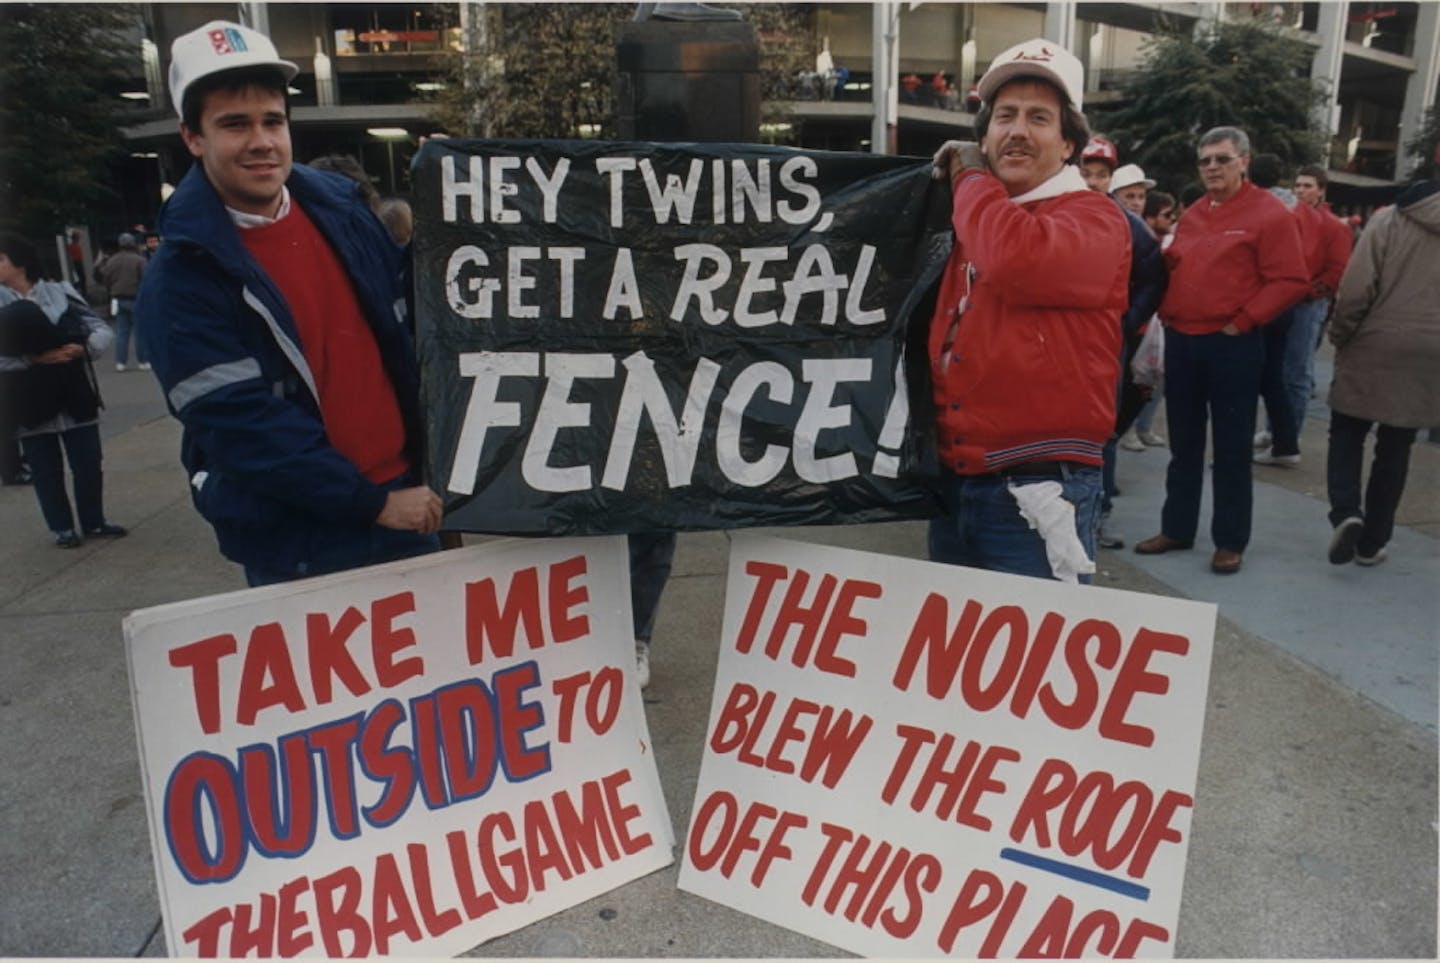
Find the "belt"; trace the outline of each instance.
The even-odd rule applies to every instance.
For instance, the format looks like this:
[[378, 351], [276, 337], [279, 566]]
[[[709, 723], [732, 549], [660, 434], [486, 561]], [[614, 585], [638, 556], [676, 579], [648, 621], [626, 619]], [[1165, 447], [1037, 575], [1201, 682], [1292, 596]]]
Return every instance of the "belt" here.
[[1066, 473], [1082, 467], [1079, 463], [1059, 460], [1034, 460], [1006, 466], [977, 477], [994, 477], [1009, 478], [1047, 476], [1062, 476]]

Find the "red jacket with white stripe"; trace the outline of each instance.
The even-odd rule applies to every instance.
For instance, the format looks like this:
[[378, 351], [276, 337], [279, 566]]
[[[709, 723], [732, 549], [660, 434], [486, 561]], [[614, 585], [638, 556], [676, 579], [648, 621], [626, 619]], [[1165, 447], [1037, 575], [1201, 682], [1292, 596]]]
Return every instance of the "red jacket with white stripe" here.
[[1171, 277], [1158, 315], [1167, 326], [1191, 336], [1217, 333], [1230, 322], [1242, 333], [1269, 322], [1307, 295], [1310, 285], [1297, 219], [1276, 197], [1246, 181], [1235, 195], [1216, 206], [1205, 196], [1187, 208], [1175, 231], [1175, 240], [1164, 254]]
[[1086, 189], [1076, 167], [1070, 166], [1031, 192], [1012, 199], [994, 176], [970, 171], [954, 183], [952, 217], [956, 241], [943, 277], [928, 336], [940, 462], [962, 476], [980, 474], [1028, 461], [1058, 460], [1101, 465], [1103, 445], [1113, 432], [1121, 337], [1120, 318], [1127, 304], [1131, 233], [1122, 211], [1105, 195]]

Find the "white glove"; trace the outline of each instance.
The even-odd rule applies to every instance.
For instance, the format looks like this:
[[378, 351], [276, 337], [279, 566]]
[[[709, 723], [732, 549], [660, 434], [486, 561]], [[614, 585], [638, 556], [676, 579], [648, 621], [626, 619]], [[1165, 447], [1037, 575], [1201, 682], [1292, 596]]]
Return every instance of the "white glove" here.
[[1076, 530], [1074, 506], [1063, 498], [1062, 485], [1056, 481], [1044, 481], [1018, 486], [1010, 483], [1007, 487], [1019, 506], [1019, 511], [1031, 528], [1037, 531], [1044, 540], [1048, 562], [1055, 577], [1062, 582], [1078, 583], [1078, 575], [1093, 574], [1096, 570], [1094, 562], [1087, 554]]

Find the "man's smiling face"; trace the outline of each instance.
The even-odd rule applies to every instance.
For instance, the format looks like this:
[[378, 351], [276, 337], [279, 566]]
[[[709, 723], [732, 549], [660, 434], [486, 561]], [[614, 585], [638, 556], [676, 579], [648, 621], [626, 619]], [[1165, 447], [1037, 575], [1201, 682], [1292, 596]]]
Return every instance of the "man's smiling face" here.
[[997, 92], [990, 122], [981, 144], [991, 170], [1000, 180], [1011, 197], [1028, 192], [1058, 173], [1077, 146], [1065, 138], [1062, 127], [1063, 103], [1057, 88], [1043, 81], [1023, 78], [1008, 83]]
[[234, 90], [217, 89], [207, 94], [200, 116], [199, 132], [182, 125], [182, 137], [190, 153], [201, 161], [208, 178], [226, 206], [247, 213], [272, 216], [278, 211], [282, 188], [289, 176], [292, 164], [292, 150], [284, 98], [281, 93], [253, 85]]

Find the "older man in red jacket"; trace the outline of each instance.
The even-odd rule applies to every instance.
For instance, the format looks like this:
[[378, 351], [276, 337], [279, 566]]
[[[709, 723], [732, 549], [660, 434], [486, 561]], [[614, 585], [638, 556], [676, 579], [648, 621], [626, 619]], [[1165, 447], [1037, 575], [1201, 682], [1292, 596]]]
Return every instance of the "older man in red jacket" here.
[[1251, 153], [1248, 135], [1236, 127], [1216, 127], [1200, 137], [1197, 163], [1207, 194], [1185, 211], [1166, 256], [1171, 280], [1158, 315], [1166, 325], [1165, 394], [1171, 454], [1160, 533], [1135, 545], [1139, 554], [1156, 554], [1192, 547], [1197, 532], [1205, 463], [1207, 418], [1213, 423], [1213, 571], [1220, 575], [1238, 573], [1251, 533], [1253, 492], [1251, 472], [1252, 444], [1264, 349], [1259, 329], [1307, 295], [1310, 285], [1295, 218], [1280, 200], [1245, 180]]
[[998, 55], [977, 86], [983, 104], [975, 120], [979, 143], [950, 142], [936, 155], [937, 175], [951, 179], [955, 244], [944, 274], [928, 338], [946, 516], [931, 523], [930, 552], [932, 560], [1068, 581], [1087, 580], [1094, 567], [1103, 446], [1113, 431], [1121, 336], [1120, 317], [1128, 301], [1131, 235], [1123, 213], [1107, 197], [1089, 190], [1076, 164], [1090, 134], [1081, 107], [1084, 71], [1075, 56], [1051, 41], [1036, 38]]

